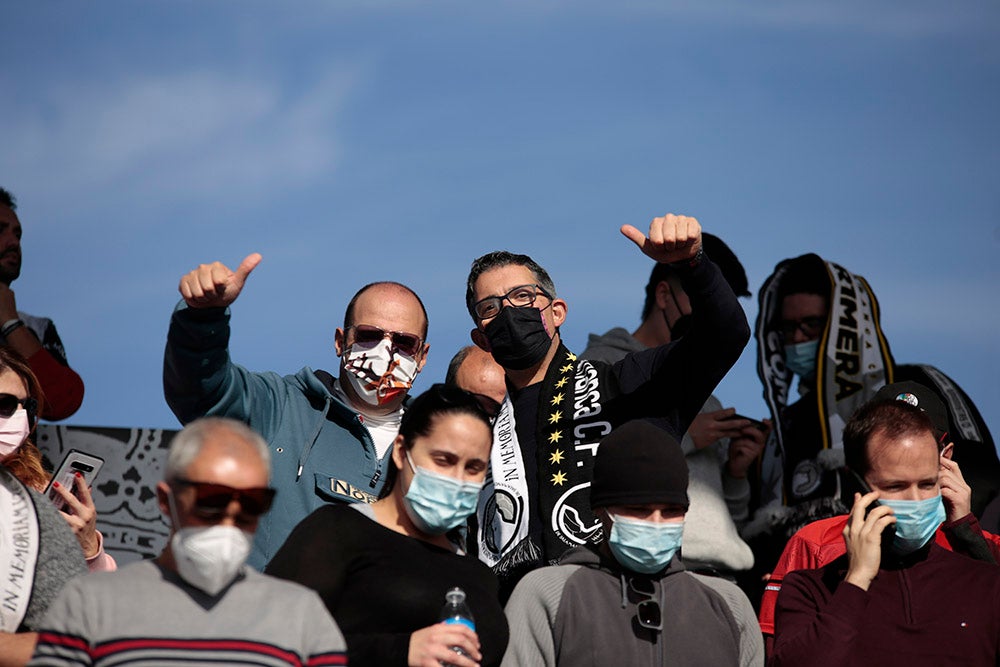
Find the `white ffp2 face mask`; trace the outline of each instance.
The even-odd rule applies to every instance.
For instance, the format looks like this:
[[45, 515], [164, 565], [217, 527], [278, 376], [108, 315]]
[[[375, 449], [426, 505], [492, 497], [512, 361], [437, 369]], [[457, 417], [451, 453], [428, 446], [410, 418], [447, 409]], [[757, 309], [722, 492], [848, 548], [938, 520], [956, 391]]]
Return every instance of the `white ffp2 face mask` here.
[[4, 459], [15, 452], [25, 441], [30, 431], [30, 425], [27, 412], [24, 408], [19, 408], [7, 419], [0, 418], [0, 460]]
[[250, 552], [251, 542], [249, 535], [244, 531], [234, 526], [215, 525], [210, 526], [187, 527], [176, 531], [171, 540], [171, 548], [180, 575], [185, 581], [211, 595], [216, 595], [234, 579], [245, 562]]
[[345, 374], [356, 394], [366, 403], [373, 406], [379, 406], [390, 402], [409, 391], [419, 370], [418, 364], [415, 358], [397, 351], [393, 352], [391, 343], [387, 338], [371, 347], [354, 344], [344, 351], [344, 362]]
[[175, 531], [170, 543], [172, 552], [179, 574], [186, 582], [214, 597], [233, 580], [246, 561], [251, 549], [252, 535], [234, 526], [223, 525], [195, 526], [177, 528], [179, 523], [173, 494], [168, 498]]

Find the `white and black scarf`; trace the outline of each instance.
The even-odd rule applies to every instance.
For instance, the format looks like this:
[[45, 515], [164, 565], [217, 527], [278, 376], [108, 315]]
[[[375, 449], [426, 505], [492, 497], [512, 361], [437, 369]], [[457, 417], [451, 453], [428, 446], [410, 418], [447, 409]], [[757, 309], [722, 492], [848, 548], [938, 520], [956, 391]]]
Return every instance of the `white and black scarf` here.
[[[536, 455], [538, 474], [538, 498], [531, 498], [525, 472], [524, 453], [518, 440], [513, 404], [508, 394], [495, 423], [491, 464], [477, 510], [479, 557], [499, 575], [529, 564], [537, 565], [545, 558], [552, 560], [568, 548], [590, 543], [597, 544], [601, 539], [601, 527], [589, 504], [589, 492], [594, 461], [600, 439], [611, 431], [613, 422], [602, 412], [606, 381], [590, 361], [580, 360], [561, 344], [541, 384], [536, 429]], [[539, 514], [544, 522], [541, 545], [533, 543], [529, 534], [532, 512]]]
[[27, 489], [8, 471], [0, 465], [0, 631], [12, 633], [18, 631], [27, 612], [32, 593], [39, 548], [39, 527], [34, 503]]

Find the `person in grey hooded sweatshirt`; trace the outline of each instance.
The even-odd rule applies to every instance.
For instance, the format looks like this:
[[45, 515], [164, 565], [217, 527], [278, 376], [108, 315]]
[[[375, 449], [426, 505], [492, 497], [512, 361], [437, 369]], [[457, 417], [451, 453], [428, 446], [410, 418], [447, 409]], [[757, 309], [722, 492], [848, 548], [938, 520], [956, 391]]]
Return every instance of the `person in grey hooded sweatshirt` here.
[[643, 666], [684, 665], [689, 666], [764, 665], [763, 641], [749, 600], [737, 586], [723, 579], [687, 572], [679, 554], [688, 502], [688, 474], [682, 447], [669, 433], [649, 422], [636, 420], [618, 427], [601, 441], [595, 461], [590, 501], [603, 526], [602, 542], [578, 547], [564, 553], [558, 564], [530, 572], [519, 582], [505, 608], [510, 628], [510, 637], [503, 667], [618, 665]]

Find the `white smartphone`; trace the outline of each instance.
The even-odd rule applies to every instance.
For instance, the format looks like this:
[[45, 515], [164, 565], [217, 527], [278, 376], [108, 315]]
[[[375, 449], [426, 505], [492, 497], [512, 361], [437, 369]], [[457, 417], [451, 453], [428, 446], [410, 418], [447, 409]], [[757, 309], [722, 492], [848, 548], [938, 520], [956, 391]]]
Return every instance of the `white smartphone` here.
[[88, 487], [92, 486], [93, 482], [105, 461], [101, 458], [75, 449], [69, 451], [57, 468], [45, 492], [55, 505], [57, 509], [62, 510], [65, 504], [64, 499], [53, 489], [53, 483], [57, 482], [62, 486], [76, 494], [75, 476], [77, 472], [83, 476], [83, 481]]

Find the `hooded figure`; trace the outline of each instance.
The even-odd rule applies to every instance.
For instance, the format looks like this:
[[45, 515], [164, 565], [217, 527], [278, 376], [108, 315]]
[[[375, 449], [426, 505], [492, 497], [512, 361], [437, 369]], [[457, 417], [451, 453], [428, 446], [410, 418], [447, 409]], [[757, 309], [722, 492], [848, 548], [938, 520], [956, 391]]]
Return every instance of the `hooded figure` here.
[[[760, 307], [756, 325], [758, 353], [758, 374], [764, 386], [764, 397], [770, 409], [775, 429], [763, 456], [761, 475], [761, 504], [797, 505], [805, 501], [838, 495], [839, 485], [833, 471], [843, 465], [842, 430], [850, 415], [882, 386], [892, 380], [893, 360], [880, 326], [878, 302], [865, 279], [812, 253], [780, 262], [760, 291]], [[816, 336], [811, 367], [791, 369], [788, 356], [795, 347], [783, 331], [782, 306], [786, 297], [799, 294], [815, 295], [824, 299], [827, 315], [819, 328], [805, 333]], [[799, 400], [791, 401], [789, 397], [793, 374], [799, 374]], [[799, 328], [807, 326], [805, 322], [797, 322]]]
[[[850, 416], [885, 384], [906, 380], [918, 381], [934, 390], [948, 407], [951, 440], [956, 441], [955, 460], [976, 479], [974, 486], [973, 509], [978, 516], [995, 495], [1000, 466], [991, 436], [974, 404], [954, 381], [931, 365], [896, 365], [881, 327], [879, 304], [866, 279], [812, 253], [781, 261], [759, 291], [760, 308], [755, 328], [758, 352], [758, 372], [775, 427], [761, 460], [759, 505], [795, 507], [795, 512], [781, 514], [789, 534], [808, 521], [842, 513], [848, 509], [839, 500], [845, 487], [839, 469], [843, 467], [842, 430]], [[789, 299], [804, 299], [815, 304], [819, 319], [804, 315], [789, 317]], [[798, 398], [789, 397], [793, 375], [799, 375]], [[760, 518], [747, 532], [752, 535], [760, 525]], [[774, 523], [774, 511], [764, 521]]]

